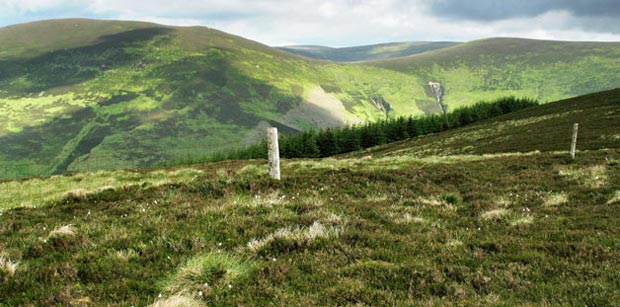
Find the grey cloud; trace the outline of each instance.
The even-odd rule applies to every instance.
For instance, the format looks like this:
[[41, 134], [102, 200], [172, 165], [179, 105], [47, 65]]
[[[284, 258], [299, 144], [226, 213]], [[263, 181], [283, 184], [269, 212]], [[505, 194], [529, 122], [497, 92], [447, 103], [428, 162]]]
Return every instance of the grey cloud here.
[[[74, 16], [114, 19], [141, 20], [174, 25], [204, 25], [272, 45], [299, 44], [320, 44], [338, 46], [358, 45], [392, 41], [423, 40], [449, 40], [464, 41], [495, 36], [512, 36], [547, 39], [620, 41], [620, 0], [384, 0], [179, 0], [175, 1], [163, 0], [0, 0], [0, 26], [33, 20]], [[561, 13], [544, 14], [559, 10], [565, 11]]]
[[599, 17], [603, 18], [620, 17], [620, 0], [501, 0], [472, 0], [468, 1], [456, 0], [433, 0], [430, 6], [430, 10], [435, 16], [456, 18], [465, 20], [484, 21], [493, 21], [512, 18], [523, 17], [535, 17], [546, 13], [550, 11], [560, 10], [567, 11], [576, 17]]

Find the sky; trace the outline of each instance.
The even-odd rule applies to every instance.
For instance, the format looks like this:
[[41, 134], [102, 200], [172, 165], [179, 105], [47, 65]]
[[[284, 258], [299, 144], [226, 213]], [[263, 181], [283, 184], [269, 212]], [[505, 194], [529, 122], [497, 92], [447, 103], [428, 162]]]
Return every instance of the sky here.
[[314, 0], [101, 0], [0, 0], [0, 27], [45, 19], [70, 18], [87, 18], [148, 21], [167, 25], [186, 26], [203, 25], [274, 46], [301, 44], [323, 45], [337, 47], [400, 41], [468, 41], [491, 37], [512, 37], [580, 41], [620, 41], [620, 0]]

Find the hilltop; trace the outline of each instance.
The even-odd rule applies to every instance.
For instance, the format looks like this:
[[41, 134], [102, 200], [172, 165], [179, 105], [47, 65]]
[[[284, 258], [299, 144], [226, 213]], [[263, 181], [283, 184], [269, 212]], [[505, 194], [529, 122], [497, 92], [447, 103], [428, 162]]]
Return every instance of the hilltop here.
[[266, 126], [276, 126], [284, 133], [296, 133], [304, 130], [348, 125], [405, 115], [434, 114], [484, 100], [512, 95], [550, 101], [620, 86], [620, 45], [612, 43], [574, 43], [504, 39], [492, 39], [467, 43], [397, 59], [350, 64], [341, 64], [306, 58], [206, 27], [174, 27], [138, 22], [72, 19], [45, 21], [0, 28], [0, 169], [6, 176], [33, 176], [102, 169], [147, 167], [189, 156], [203, 156], [219, 150], [235, 147], [262, 139]]
[[315, 59], [342, 62], [352, 62], [369, 61], [394, 58], [407, 56], [444, 48], [460, 44], [455, 42], [400, 42], [398, 43], [388, 43], [360, 46], [344, 47], [336, 48], [323, 46], [305, 45], [298, 45], [278, 47], [281, 50]]
[[[611, 306], [618, 298], [620, 254], [620, 149], [620, 89], [533, 107], [460, 128], [334, 158], [283, 161], [283, 181], [268, 179], [265, 160], [225, 162], [137, 172], [122, 171], [89, 173], [0, 183], [0, 306], [45, 305], [106, 306], [255, 306], [276, 305], [299, 306], [411, 306], [429, 304], [436, 306], [594, 305]], [[581, 123], [577, 160], [567, 158], [573, 122]]]

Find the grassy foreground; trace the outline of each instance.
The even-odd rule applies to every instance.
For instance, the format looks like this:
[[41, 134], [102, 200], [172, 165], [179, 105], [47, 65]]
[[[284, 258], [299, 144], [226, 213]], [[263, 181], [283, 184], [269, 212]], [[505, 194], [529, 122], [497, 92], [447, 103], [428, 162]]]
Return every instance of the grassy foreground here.
[[0, 300], [2, 306], [192, 306], [244, 306], [423, 305], [446, 306], [567, 305], [609, 306], [618, 301], [620, 250], [620, 153], [619, 149], [581, 153], [577, 162], [567, 161], [566, 152], [417, 158], [406, 157], [369, 160], [352, 159], [312, 161], [290, 161], [284, 164], [284, 180], [276, 182], [264, 177], [264, 165], [219, 164], [216, 169], [180, 183], [130, 185], [90, 194], [71, 193], [42, 207], [5, 210], [0, 217], [0, 245], [2, 258]]
[[[614, 306], [620, 299], [620, 227], [620, 153], [619, 98], [617, 90], [531, 108], [450, 131], [383, 146], [337, 158], [283, 161], [283, 181], [273, 181], [266, 176], [266, 161], [232, 161], [139, 172], [117, 171], [0, 182], [0, 306], [400, 306]], [[576, 161], [569, 160], [567, 150], [573, 121], [582, 124]]]

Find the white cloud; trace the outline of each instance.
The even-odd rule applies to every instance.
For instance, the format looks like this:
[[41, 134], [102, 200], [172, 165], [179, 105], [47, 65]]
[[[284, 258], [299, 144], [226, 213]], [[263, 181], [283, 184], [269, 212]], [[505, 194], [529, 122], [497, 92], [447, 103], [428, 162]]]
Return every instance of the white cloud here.
[[321, 15], [328, 18], [334, 17], [338, 12], [337, 9], [333, 3], [329, 2], [325, 2], [321, 4], [318, 9], [319, 9], [320, 15]]
[[7, 12], [12, 12], [15, 14], [19, 14], [38, 11], [48, 9], [60, 7], [68, 5], [73, 5], [80, 2], [73, 0], [0, 0], [0, 10]]
[[[487, 37], [512, 36], [546, 39], [581, 40], [607, 40], [620, 41], [620, 22], [614, 20], [588, 17], [577, 17], [566, 11], [547, 11], [534, 17], [523, 17], [491, 21], [456, 19], [432, 11], [431, 5], [435, 0], [299, 0], [294, 1], [268, 0], [180, 0], [174, 1], [152, 0], [94, 0], [86, 1], [64, 0], [0, 0], [0, 22], [21, 21], [29, 16], [36, 18], [43, 16], [49, 18], [70, 17], [61, 9], [65, 7], [80, 7], [87, 17], [97, 17], [110, 19], [139, 20], [179, 26], [204, 25], [272, 45], [295, 44], [323, 44], [335, 46], [377, 43], [391, 41], [426, 40], [452, 40], [465, 41]], [[46, 15], [39, 12], [57, 12]], [[40, 13], [29, 15], [32, 11]]]

